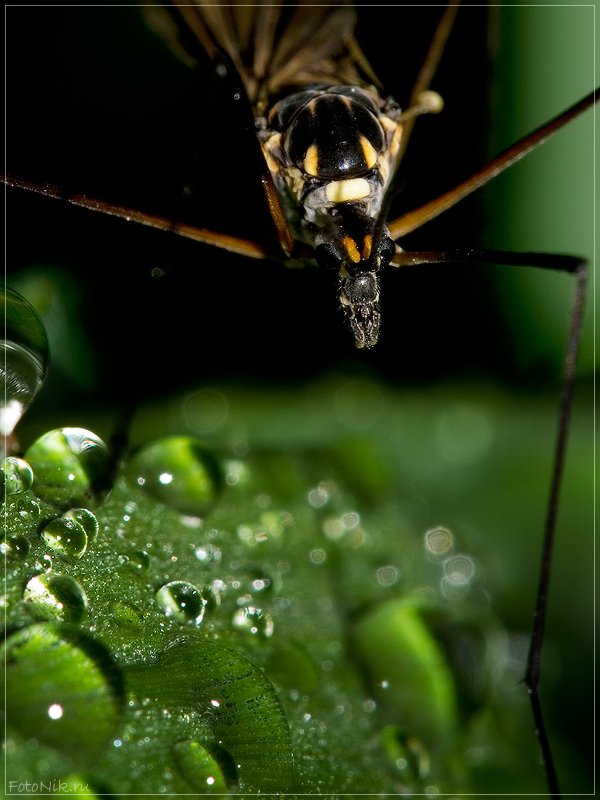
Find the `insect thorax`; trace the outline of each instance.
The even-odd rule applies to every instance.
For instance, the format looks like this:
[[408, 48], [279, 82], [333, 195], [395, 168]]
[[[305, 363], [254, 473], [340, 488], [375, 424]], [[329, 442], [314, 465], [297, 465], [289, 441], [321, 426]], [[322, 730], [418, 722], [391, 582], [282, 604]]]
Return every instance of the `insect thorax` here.
[[359, 347], [371, 346], [376, 342], [379, 329], [378, 295], [379, 291], [377, 272], [393, 257], [394, 249], [385, 227], [376, 228], [384, 196], [393, 174], [402, 130], [399, 107], [391, 100], [382, 100], [374, 89], [368, 90], [355, 86], [315, 84], [289, 95], [276, 103], [259, 123], [262, 147], [293, 236], [314, 248], [317, 261], [322, 267], [338, 269], [340, 284], [340, 300]]

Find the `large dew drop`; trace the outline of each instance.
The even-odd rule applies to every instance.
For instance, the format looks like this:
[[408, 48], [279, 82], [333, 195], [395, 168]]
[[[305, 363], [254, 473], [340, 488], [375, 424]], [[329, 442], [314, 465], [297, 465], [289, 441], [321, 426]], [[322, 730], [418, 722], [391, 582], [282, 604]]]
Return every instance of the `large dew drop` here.
[[28, 741], [39, 742], [69, 755], [75, 763], [88, 764], [96, 757], [114, 732], [118, 721], [124, 693], [120, 671], [103, 645], [76, 630], [51, 623], [38, 623], [17, 631], [8, 638], [2, 648], [2, 661], [6, 666], [6, 719], [9, 732], [15, 731]]
[[0, 342], [0, 435], [8, 437], [39, 391], [44, 381], [47, 369], [49, 354], [47, 335], [43, 324], [31, 305], [17, 293], [5, 287], [0, 289], [0, 303], [4, 311], [5, 326], [4, 335]]
[[44, 620], [60, 620], [75, 624], [80, 623], [86, 613], [87, 605], [87, 598], [81, 586], [70, 576], [52, 572], [33, 576], [26, 584], [23, 595], [23, 600], [27, 609], [34, 618]]
[[185, 437], [168, 437], [145, 447], [137, 453], [128, 465], [128, 473], [138, 485], [158, 500], [187, 516], [202, 515], [212, 508], [221, 490], [223, 481], [219, 467], [212, 453], [196, 440]]
[[87, 547], [87, 536], [83, 527], [73, 519], [61, 518], [52, 521], [45, 526], [41, 533], [42, 539], [51, 549], [60, 553], [65, 556], [73, 558], [80, 558], [84, 554]]
[[198, 742], [193, 740], [185, 740], [176, 743], [173, 747], [173, 753], [175, 761], [183, 776], [195, 790], [203, 794], [229, 794], [226, 775], [229, 779], [229, 784], [235, 786], [235, 766], [231, 757], [224, 749], [218, 745]]
[[109, 461], [108, 449], [102, 440], [93, 433], [80, 428], [63, 428], [49, 432], [41, 437], [27, 450], [26, 459], [33, 469], [35, 475], [33, 488], [38, 496], [62, 509], [67, 509], [77, 505], [83, 505], [94, 495], [106, 473]]

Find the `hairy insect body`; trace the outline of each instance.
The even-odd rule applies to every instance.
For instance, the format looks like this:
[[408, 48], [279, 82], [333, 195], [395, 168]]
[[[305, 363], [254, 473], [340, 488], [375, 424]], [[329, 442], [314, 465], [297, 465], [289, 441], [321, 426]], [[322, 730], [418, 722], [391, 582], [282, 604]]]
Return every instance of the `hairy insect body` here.
[[260, 122], [262, 147], [286, 216], [293, 228], [294, 236], [313, 247], [318, 264], [324, 268], [337, 270], [339, 278], [339, 298], [358, 347], [371, 347], [377, 342], [380, 326], [378, 273], [393, 257], [395, 249], [386, 227], [378, 222], [384, 196], [394, 171], [402, 129], [399, 107], [391, 100], [382, 101], [376, 93], [356, 86], [316, 84], [291, 94], [277, 102]]

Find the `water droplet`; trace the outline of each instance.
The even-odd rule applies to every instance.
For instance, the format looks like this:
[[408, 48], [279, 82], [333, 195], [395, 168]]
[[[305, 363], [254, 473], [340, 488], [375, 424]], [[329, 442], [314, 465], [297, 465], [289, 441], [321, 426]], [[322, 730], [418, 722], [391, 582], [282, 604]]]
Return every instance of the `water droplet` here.
[[401, 772], [404, 780], [415, 781], [424, 779], [430, 771], [431, 761], [429, 752], [421, 741], [397, 726], [387, 726], [382, 733], [382, 740], [384, 748], [397, 770]]
[[273, 621], [268, 613], [256, 608], [248, 606], [240, 609], [234, 614], [233, 621], [234, 626], [260, 638], [268, 638], [272, 636], [274, 627]]
[[255, 568], [250, 571], [248, 586], [249, 591], [253, 593], [260, 592], [262, 595], [269, 594], [273, 591], [274, 585], [274, 579], [272, 575], [261, 568]]
[[211, 544], [207, 544], [197, 548], [194, 552], [195, 558], [203, 563], [220, 562], [221, 560], [221, 550]]
[[323, 487], [320, 486], [310, 490], [308, 494], [308, 500], [310, 505], [315, 508], [319, 508], [323, 506], [328, 502], [329, 496], [327, 492]]
[[92, 540], [98, 532], [99, 528], [99, 523], [94, 513], [87, 509], [83, 508], [75, 508], [68, 511], [63, 515], [63, 519], [67, 519], [72, 520], [77, 523], [82, 527], [86, 534], [88, 541]]
[[156, 594], [157, 603], [166, 616], [183, 623], [192, 623], [199, 625], [202, 621], [205, 612], [206, 602], [201, 593], [194, 585], [185, 581], [171, 581], [160, 588]]
[[140, 450], [129, 463], [127, 469], [128, 474], [140, 486], [158, 500], [188, 516], [201, 515], [207, 512], [214, 504], [221, 490], [222, 478], [218, 465], [212, 453], [196, 440], [184, 437], [170, 437], [158, 441]]
[[2, 662], [6, 664], [7, 716], [25, 740], [33, 740], [68, 754], [69, 759], [82, 763], [88, 762], [102, 751], [117, 726], [124, 694], [120, 672], [105, 647], [82, 632], [53, 624], [38, 623], [19, 630], [11, 635], [3, 646]]
[[211, 586], [201, 586], [200, 591], [201, 597], [205, 604], [205, 611], [208, 613], [212, 613], [219, 607], [221, 600], [221, 593], [217, 587], [218, 581]]
[[383, 587], [387, 587], [392, 586], [397, 583], [399, 576], [398, 570], [395, 566], [387, 565], [377, 569], [376, 576], [377, 582]]
[[453, 548], [453, 537], [451, 532], [445, 528], [441, 527], [437, 527], [429, 530], [425, 534], [425, 546], [429, 554], [435, 557], [444, 556]]
[[146, 551], [134, 551], [129, 554], [128, 561], [128, 565], [136, 574], [144, 574], [146, 573], [150, 563], [150, 557]]
[[33, 471], [30, 466], [25, 460], [15, 457], [7, 457], [0, 464], [0, 470], [3, 477], [5, 495], [12, 495], [28, 491], [31, 487], [33, 483]]
[[323, 524], [323, 530], [327, 538], [333, 541], [340, 539], [346, 532], [346, 529], [341, 519], [337, 518], [329, 518]]
[[33, 489], [41, 498], [63, 509], [83, 504], [92, 496], [100, 481], [105, 475], [109, 460], [108, 448], [95, 434], [80, 428], [62, 428], [48, 433], [37, 440], [27, 451], [26, 458], [34, 470], [34, 480]]
[[267, 534], [265, 528], [261, 526], [256, 526], [252, 527], [248, 525], [239, 525], [237, 528], [237, 534], [241, 541], [250, 546], [253, 547], [260, 543], [265, 542], [268, 540]]
[[87, 606], [87, 599], [83, 590], [77, 582], [69, 576], [57, 573], [47, 572], [47, 573], [35, 576], [29, 580], [24, 590], [23, 599], [29, 611], [37, 619], [57, 619], [76, 624], [82, 620], [86, 612]]
[[64, 555], [74, 558], [81, 558], [87, 549], [87, 536], [85, 530], [79, 523], [72, 519], [63, 518], [59, 518], [51, 521], [42, 531], [41, 534], [42, 539], [52, 550], [57, 551]]
[[311, 550], [309, 556], [311, 561], [315, 564], [321, 564], [325, 562], [327, 555], [325, 551], [319, 548]]
[[211, 389], [202, 389], [187, 397], [183, 403], [183, 414], [187, 424], [193, 432], [202, 435], [217, 429], [225, 422], [228, 414], [228, 405], [223, 395]]
[[236, 460], [226, 461], [224, 465], [224, 470], [225, 482], [229, 485], [245, 485], [249, 482], [251, 473], [248, 467], [244, 462]]
[[48, 554], [44, 554], [40, 559], [36, 561], [34, 565], [35, 569], [41, 572], [49, 572], [52, 568], [52, 559]]
[[191, 740], [177, 742], [173, 747], [174, 760], [184, 777], [195, 790], [204, 794], [229, 794], [229, 790], [234, 790], [237, 783], [236, 767], [231, 755], [221, 746], [216, 743], [199, 742]]
[[49, 350], [45, 328], [39, 317], [33, 308], [22, 296], [10, 289], [3, 287], [0, 291], [0, 305], [4, 310], [5, 327], [4, 336], [0, 342], [0, 435], [9, 436], [18, 422], [33, 400], [42, 386], [47, 370]]
[[9, 536], [0, 542], [0, 551], [8, 558], [18, 561], [24, 561], [26, 558], [29, 551], [29, 542], [25, 537], [18, 535], [16, 536]]
[[470, 581], [475, 572], [475, 565], [471, 558], [463, 555], [458, 555], [447, 559], [444, 563], [444, 570], [448, 579], [452, 582], [458, 584], [464, 584]]
[[111, 603], [111, 610], [115, 621], [121, 628], [137, 629], [141, 627], [143, 619], [141, 611], [133, 604], [120, 600], [116, 600]]

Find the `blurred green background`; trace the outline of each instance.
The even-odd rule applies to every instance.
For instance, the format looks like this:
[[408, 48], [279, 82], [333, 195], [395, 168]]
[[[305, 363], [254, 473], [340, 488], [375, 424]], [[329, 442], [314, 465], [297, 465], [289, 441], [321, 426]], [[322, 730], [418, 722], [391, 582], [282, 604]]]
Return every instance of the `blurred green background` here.
[[[335, 289], [315, 270], [286, 270], [278, 265], [249, 262], [162, 234], [16, 192], [8, 192], [8, 284], [27, 297], [43, 317], [51, 339], [52, 361], [47, 384], [18, 432], [24, 448], [47, 428], [81, 424], [108, 438], [121, 404], [132, 396], [143, 403], [132, 430], [134, 445], [181, 427], [181, 399], [207, 388], [226, 398], [228, 413], [257, 444], [321, 447], [358, 434], [386, 449], [393, 464], [398, 450], [398, 494], [408, 480], [424, 498], [423, 526], [445, 523], [468, 542], [483, 570], [495, 612], [522, 645], [529, 632], [553, 443], [556, 395], [572, 289], [570, 277], [502, 267], [436, 268], [392, 273], [383, 279], [383, 339], [375, 351], [356, 354], [336, 308]], [[7, 172], [170, 217], [189, 218], [206, 227], [240, 235], [269, 234], [269, 221], [255, 177], [247, 170], [249, 143], [228, 127], [228, 101], [213, 90], [208, 63], [201, 66], [199, 77], [175, 60], [143, 26], [136, 8], [9, 9]], [[590, 6], [469, 7], [462, 8], [435, 86], [447, 101], [443, 115], [420, 121], [399, 177], [398, 214], [417, 206], [466, 177], [494, 154], [592, 90], [593, 27]], [[565, 790], [588, 791], [591, 784], [593, 612], [592, 445], [593, 336], [590, 301], [558, 534], [544, 674], [544, 697]], [[593, 255], [592, 116], [590, 112], [484, 190], [405, 240], [405, 248], [428, 249], [470, 245]], [[400, 102], [405, 102], [440, 9], [380, 8], [360, 11], [359, 40], [383, 82]], [[330, 411], [346, 382], [351, 388], [348, 412]], [[182, 186], [195, 178], [196, 193], [183, 203]], [[197, 431], [216, 445], [225, 429]], [[472, 455], [459, 443], [474, 440]], [[396, 429], [389, 416], [405, 420]]]

